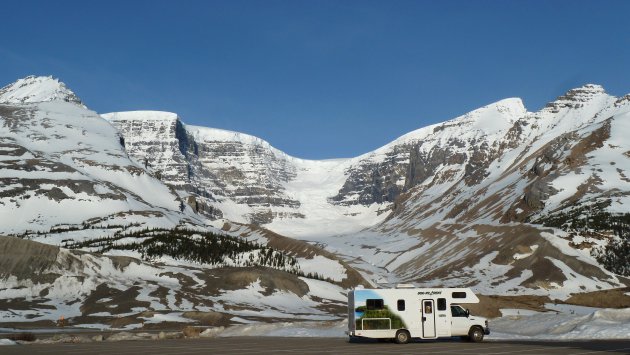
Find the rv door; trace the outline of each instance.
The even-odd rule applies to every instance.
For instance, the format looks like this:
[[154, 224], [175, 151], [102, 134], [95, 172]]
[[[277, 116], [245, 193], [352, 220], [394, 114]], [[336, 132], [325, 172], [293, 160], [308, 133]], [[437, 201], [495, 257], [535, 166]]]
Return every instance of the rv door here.
[[435, 319], [435, 315], [434, 300], [426, 299], [422, 301], [422, 322], [423, 338], [436, 338]]

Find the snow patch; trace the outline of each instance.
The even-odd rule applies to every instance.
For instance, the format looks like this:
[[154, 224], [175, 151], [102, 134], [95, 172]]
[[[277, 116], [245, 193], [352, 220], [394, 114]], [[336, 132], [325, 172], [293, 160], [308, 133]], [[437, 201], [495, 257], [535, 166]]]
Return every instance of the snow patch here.
[[627, 339], [630, 332], [630, 309], [602, 309], [585, 315], [554, 313], [541, 313], [525, 316], [506, 316], [490, 320], [490, 326], [493, 330], [487, 339], [498, 340], [502, 339], [559, 340], [613, 339]]
[[14, 341], [9, 339], [0, 339], [0, 346], [7, 345], [16, 345], [18, 344]]

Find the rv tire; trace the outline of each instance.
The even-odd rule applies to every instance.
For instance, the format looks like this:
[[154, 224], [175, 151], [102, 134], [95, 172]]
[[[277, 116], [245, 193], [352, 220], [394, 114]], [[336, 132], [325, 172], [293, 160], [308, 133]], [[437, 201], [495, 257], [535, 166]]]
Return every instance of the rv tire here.
[[470, 328], [469, 335], [468, 334], [469, 341], [474, 342], [480, 342], [483, 340], [484, 336], [484, 332], [482, 328], [478, 326], [474, 326]]
[[399, 330], [396, 334], [395, 338], [395, 342], [399, 344], [404, 344], [408, 343], [410, 339], [410, 335], [408, 331], [404, 330]]

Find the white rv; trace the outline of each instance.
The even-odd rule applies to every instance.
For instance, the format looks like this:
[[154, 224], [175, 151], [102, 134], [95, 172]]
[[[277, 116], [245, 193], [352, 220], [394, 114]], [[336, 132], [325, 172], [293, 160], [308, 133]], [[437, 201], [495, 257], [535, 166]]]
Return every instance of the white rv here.
[[392, 339], [399, 343], [407, 343], [411, 338], [430, 339], [458, 336], [464, 337], [475, 342], [483, 341], [484, 334], [489, 334], [488, 322], [486, 318], [469, 315], [469, 311], [459, 304], [479, 303], [478, 297], [468, 288], [414, 288], [410, 285], [400, 285], [394, 289], [356, 289], [348, 292], [348, 334], [351, 340], [356, 337], [384, 339]]

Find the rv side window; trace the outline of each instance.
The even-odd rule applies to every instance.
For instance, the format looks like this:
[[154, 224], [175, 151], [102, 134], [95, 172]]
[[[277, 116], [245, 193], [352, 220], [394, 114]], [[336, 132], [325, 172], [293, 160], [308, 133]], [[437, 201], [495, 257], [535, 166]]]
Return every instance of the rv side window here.
[[397, 310], [400, 311], [405, 311], [405, 300], [398, 300], [397, 303]]
[[440, 311], [445, 311], [447, 309], [446, 304], [446, 299], [444, 298], [438, 298], [437, 303], [437, 309]]
[[452, 305], [451, 307], [451, 311], [452, 317], [467, 317], [467, 312], [461, 306], [457, 305]]
[[368, 310], [379, 310], [384, 308], [384, 304], [383, 299], [367, 299], [366, 301], [366, 305]]
[[432, 305], [432, 301], [425, 301], [424, 304], [424, 314], [432, 314], [433, 312]]
[[452, 294], [452, 298], [466, 298], [466, 292], [453, 292]]

